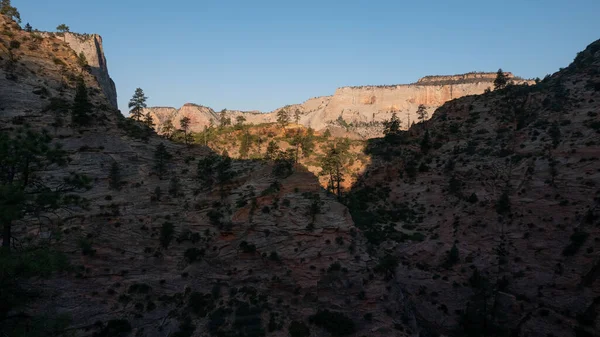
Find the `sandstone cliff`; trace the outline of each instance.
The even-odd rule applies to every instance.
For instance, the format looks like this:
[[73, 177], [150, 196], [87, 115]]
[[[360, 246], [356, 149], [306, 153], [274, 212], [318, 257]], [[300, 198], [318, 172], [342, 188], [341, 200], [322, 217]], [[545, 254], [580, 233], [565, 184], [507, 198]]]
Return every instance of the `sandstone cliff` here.
[[[471, 73], [462, 75], [440, 76], [429, 76], [419, 79], [415, 84], [348, 87], [343, 87], [336, 90], [334, 95], [312, 98], [301, 104], [287, 106], [292, 111], [298, 108], [302, 114], [299, 123], [317, 130], [332, 129], [344, 129], [359, 137], [366, 138], [381, 136], [382, 128], [381, 122], [391, 119], [392, 113], [397, 113], [402, 121], [402, 127], [406, 129], [417, 120], [416, 110], [420, 104], [425, 105], [431, 115], [435, 109], [448, 101], [465, 96], [481, 94], [488, 88], [492, 88], [496, 73]], [[216, 123], [216, 117], [212, 109], [203, 109], [192, 112], [186, 105], [179, 112], [173, 113], [171, 109], [169, 115], [173, 120], [174, 124], [185, 115], [197, 121], [192, 123], [192, 131], [200, 131], [212, 120]], [[245, 113], [238, 111], [230, 111], [227, 115], [234, 120], [239, 115], [243, 115], [246, 119], [246, 123], [268, 123], [277, 121], [276, 110], [269, 113]], [[164, 120], [164, 110], [149, 107], [148, 111], [160, 120]], [[518, 84], [525, 83], [532, 85], [533, 81], [526, 81], [515, 77], [510, 73], [506, 73], [513, 83]], [[159, 122], [156, 130], [161, 130]]]
[[[102, 37], [97, 34], [81, 34], [69, 32], [60, 34], [59, 38], [66, 42], [71, 49], [78, 55], [83, 52], [90, 67], [90, 72], [95, 76], [98, 83], [108, 101], [113, 108], [118, 108], [116, 87], [114, 82], [111, 78], [108, 71], [108, 67], [102, 43]], [[48, 37], [59, 34], [53, 33], [44, 33], [43, 36]]]

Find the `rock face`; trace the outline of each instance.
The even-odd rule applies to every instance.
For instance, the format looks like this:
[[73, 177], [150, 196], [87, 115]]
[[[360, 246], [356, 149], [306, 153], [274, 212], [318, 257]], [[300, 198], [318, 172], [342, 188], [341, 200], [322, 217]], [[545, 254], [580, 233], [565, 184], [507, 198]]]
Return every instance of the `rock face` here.
[[[402, 119], [402, 126], [405, 130], [414, 122], [418, 121], [416, 113], [418, 107], [421, 103], [426, 106], [430, 115], [438, 107], [448, 101], [465, 96], [481, 94], [488, 88], [492, 88], [496, 73], [470, 73], [461, 75], [441, 76], [429, 76], [419, 79], [415, 84], [399, 85], [344, 87], [337, 89], [334, 95], [312, 98], [301, 104], [293, 105], [288, 107], [291, 112], [298, 108], [301, 112], [300, 124], [318, 130], [341, 128], [351, 131], [357, 136], [364, 138], [380, 137], [382, 133], [382, 122], [389, 120], [394, 112]], [[244, 115], [247, 123], [268, 123], [277, 121], [277, 111], [261, 114], [256, 112], [248, 113], [237, 111], [228, 111], [228, 116], [234, 120], [239, 115]], [[202, 130], [211, 119], [216, 124], [216, 116], [212, 109], [206, 108], [192, 112], [204, 115], [195, 117], [199, 124], [192, 123], [192, 130]], [[179, 119], [185, 115], [191, 118], [189, 109], [185, 105], [182, 112], [172, 114], [174, 124]], [[532, 84], [534, 81], [526, 81], [515, 77], [510, 73], [505, 74], [516, 84]], [[148, 108], [150, 112], [155, 115], [161, 114], [160, 108]], [[156, 128], [160, 130], [160, 123]]]
[[402, 137], [370, 140], [367, 151], [373, 160], [348, 197], [350, 210], [356, 225], [368, 234], [369, 241], [381, 257], [392, 255], [402, 261], [395, 274], [396, 281], [414, 304], [415, 314], [423, 325], [431, 325], [439, 334], [462, 336], [596, 336], [600, 330], [600, 280], [599, 275], [600, 209], [598, 196], [600, 181], [600, 125], [598, 118], [600, 95], [600, 39], [580, 53], [571, 65], [534, 86], [516, 86], [481, 95], [465, 97], [443, 104], [425, 124], [414, 127]]
[[[96, 78], [100, 87], [107, 98], [110, 104], [114, 108], [118, 108], [116, 87], [114, 82], [109, 75], [107, 63], [102, 44], [102, 36], [95, 34], [79, 34], [69, 32], [60, 37], [65, 42], [74, 50], [77, 55], [83, 53], [87, 60], [88, 64], [91, 68], [91, 72]], [[44, 35], [47, 36], [51, 34], [49, 33]]]

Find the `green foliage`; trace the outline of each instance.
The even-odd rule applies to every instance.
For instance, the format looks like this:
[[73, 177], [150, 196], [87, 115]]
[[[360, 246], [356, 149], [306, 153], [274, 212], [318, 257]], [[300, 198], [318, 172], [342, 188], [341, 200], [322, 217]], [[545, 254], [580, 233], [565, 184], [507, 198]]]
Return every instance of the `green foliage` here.
[[20, 14], [17, 9], [17, 8], [11, 5], [11, 1], [9, 0], [1, 0], [0, 3], [0, 14], [7, 16], [13, 19], [19, 23], [21, 22]]
[[63, 24], [58, 25], [56, 28], [57, 31], [62, 33], [69, 32], [70, 30], [69, 26], [67, 26], [67, 25], [63, 23]]
[[[250, 134], [246, 130], [241, 136], [240, 145], [239, 150], [240, 158], [247, 158], [248, 154], [249, 151], [252, 145], [252, 138]], [[237, 116], [240, 117], [242, 116]]]
[[327, 310], [318, 310], [316, 314], [309, 317], [309, 321], [314, 324], [323, 328], [330, 333], [334, 337], [352, 335], [356, 330], [355, 326], [354, 321], [342, 313], [338, 312], [334, 312]]
[[160, 243], [164, 248], [168, 248], [169, 245], [173, 238], [174, 232], [174, 226], [173, 224], [169, 222], [165, 222], [161, 227], [160, 238]]
[[197, 179], [208, 186], [212, 186], [214, 180], [215, 166], [219, 161], [219, 157], [212, 153], [198, 160], [197, 169]]
[[508, 82], [508, 79], [506, 75], [502, 70], [503, 69], [499, 69], [497, 72], [496, 79], [495, 77], [494, 84], [494, 89], [497, 90], [505, 88]]
[[143, 114], [143, 109], [147, 107], [146, 102], [147, 98], [141, 88], [137, 88], [134, 93], [128, 104], [130, 111], [130, 117], [137, 121], [141, 121]]
[[180, 119], [180, 123], [181, 129], [184, 135], [184, 143], [188, 145], [192, 142], [191, 135], [188, 133], [191, 122], [191, 120], [189, 117], [185, 116]]
[[289, 123], [290, 119], [290, 114], [287, 107], [284, 107], [277, 112], [277, 123], [278, 123], [282, 126], [280, 127], [284, 127]]
[[420, 104], [417, 109], [416, 114], [418, 115], [418, 119], [420, 123], [424, 123], [428, 118], [428, 113], [426, 108], [424, 104]]
[[426, 131], [421, 141], [420, 145], [421, 151], [423, 154], [427, 154], [429, 151], [431, 147], [431, 143], [430, 139], [429, 130], [426, 130]]
[[168, 192], [171, 197], [179, 197], [180, 195], [180, 187], [179, 178], [175, 176], [174, 176], [170, 179], [169, 184]]
[[31, 33], [33, 30], [32, 26], [28, 23], [27, 23], [24, 28], [25, 31], [29, 33]]
[[82, 52], [81, 51], [78, 55], [77, 60], [78, 65], [82, 68], [86, 68], [89, 66], [88, 63], [87, 59], [84, 53]]
[[19, 41], [15, 40], [11, 40], [9, 44], [9, 48], [12, 50], [13, 49], [19, 49], [21, 45], [21, 43]]
[[314, 146], [315, 148], [314, 140], [315, 136], [314, 135], [314, 131], [312, 128], [308, 128], [306, 135], [301, 139], [300, 146], [302, 148], [302, 152], [304, 157], [307, 158], [314, 152]]
[[396, 137], [400, 134], [401, 122], [396, 113], [394, 112], [391, 117], [389, 121], [384, 122], [384, 134], [386, 138], [392, 138]]
[[81, 126], [86, 126], [91, 124], [91, 115], [92, 105], [89, 100], [87, 88], [85, 83], [83, 77], [79, 77], [77, 81], [76, 92], [73, 103], [71, 111], [72, 115], [72, 121], [74, 125]]
[[265, 157], [265, 158], [269, 160], [273, 160], [276, 159], [277, 154], [279, 151], [279, 145], [273, 140], [271, 140], [268, 145], [266, 150]]
[[577, 231], [571, 235], [570, 238], [570, 244], [566, 247], [564, 249], [562, 253], [565, 256], [572, 256], [576, 254], [577, 252], [585, 242], [589, 236], [589, 233], [582, 231]]
[[157, 144], [154, 154], [154, 170], [161, 180], [167, 171], [167, 166], [172, 157], [172, 155], [167, 151], [166, 147], [163, 143]]
[[295, 153], [294, 153], [293, 149], [289, 149], [288, 151], [284, 152], [280, 151], [275, 159], [275, 160], [272, 172], [275, 177], [283, 179], [287, 177], [293, 173]]
[[117, 126], [121, 129], [124, 130], [127, 135], [134, 138], [143, 140], [147, 142], [149, 138], [150, 133], [147, 127], [131, 119], [122, 118], [118, 122]]
[[303, 322], [295, 321], [291, 321], [290, 325], [288, 330], [291, 337], [309, 337], [310, 335], [310, 330], [308, 326]]
[[28, 129], [19, 129], [12, 138], [7, 132], [0, 133], [0, 221], [3, 225], [3, 247], [10, 249], [11, 227], [13, 221], [22, 219], [28, 214], [37, 214], [62, 208], [69, 205], [84, 206], [86, 201], [72, 193], [82, 190], [89, 189], [89, 179], [83, 175], [73, 174], [63, 179], [62, 185], [49, 184], [51, 177], [46, 177], [41, 174], [49, 165], [66, 165], [67, 159], [66, 152], [57, 144], [51, 145], [52, 139], [48, 133], [38, 133]]

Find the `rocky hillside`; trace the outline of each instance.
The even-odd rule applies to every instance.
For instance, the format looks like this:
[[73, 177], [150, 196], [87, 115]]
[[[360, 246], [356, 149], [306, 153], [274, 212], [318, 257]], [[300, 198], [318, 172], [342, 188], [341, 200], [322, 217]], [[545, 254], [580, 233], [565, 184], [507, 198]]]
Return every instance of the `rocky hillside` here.
[[534, 86], [515, 86], [482, 95], [465, 97], [443, 104], [427, 123], [414, 126], [410, 132], [371, 140], [367, 150], [372, 156], [372, 163], [348, 196], [347, 203], [356, 225], [365, 232], [372, 252], [381, 258], [399, 262], [391, 284], [407, 293], [420, 323], [444, 335], [469, 336], [597, 336], [600, 328], [600, 210], [598, 205], [600, 178], [600, 39], [587, 47], [570, 66]]
[[[419, 79], [415, 84], [400, 85], [345, 87], [337, 89], [333, 95], [313, 98], [303, 103], [289, 106], [290, 111], [301, 110], [300, 124], [317, 130], [342, 129], [351, 133], [354, 138], [370, 138], [382, 135], [382, 122], [390, 119], [393, 112], [397, 113], [402, 120], [404, 129], [417, 120], [416, 110], [421, 103], [428, 108], [430, 115], [438, 107], [450, 100], [465, 96], [481, 94], [487, 89], [492, 88], [496, 73], [470, 73], [461, 75], [443, 76], [429, 76]], [[160, 132], [163, 122], [170, 119], [177, 128], [180, 118], [188, 117], [192, 120], [191, 127], [192, 131], [199, 132], [212, 121], [217, 126], [219, 118], [211, 108], [191, 104], [187, 104], [178, 110], [174, 108], [149, 108], [146, 112], [150, 112], [158, 122], [156, 128]], [[277, 110], [269, 113], [228, 111], [226, 115], [234, 121], [239, 116], [244, 116], [248, 124], [272, 123], [277, 121]], [[526, 81], [515, 77], [510, 73], [505, 74], [516, 84], [533, 84], [533, 81]]]
[[[14, 205], [3, 198], [10, 187], [2, 174], [0, 201], [3, 216], [18, 216], [12, 223], [11, 251], [0, 250], [0, 336], [289, 336], [368, 335], [375, 336], [407, 335], [420, 330], [400, 290], [387, 289], [383, 274], [372, 272], [377, 263], [366, 251], [365, 239], [355, 227], [347, 208], [323, 191], [314, 175], [299, 167], [280, 168], [262, 160], [234, 160], [216, 155], [207, 147], [171, 143], [118, 113], [104, 94], [101, 81], [88, 68], [77, 63], [76, 53], [60, 36], [41, 37], [21, 30], [11, 19], [0, 17], [3, 32], [0, 40], [1, 144], [17, 140], [21, 132], [35, 133], [47, 129], [53, 143], [61, 145], [69, 161], [34, 168], [38, 184], [60, 192], [72, 172], [90, 187], [67, 199], [80, 201], [77, 207], [62, 207], [49, 212], [28, 212], [22, 217], [7, 213]], [[74, 122], [83, 101], [87, 114], [84, 123]], [[80, 76], [88, 92], [77, 89]], [[21, 163], [27, 161], [20, 153], [13, 158]], [[54, 193], [38, 195], [46, 198]]]

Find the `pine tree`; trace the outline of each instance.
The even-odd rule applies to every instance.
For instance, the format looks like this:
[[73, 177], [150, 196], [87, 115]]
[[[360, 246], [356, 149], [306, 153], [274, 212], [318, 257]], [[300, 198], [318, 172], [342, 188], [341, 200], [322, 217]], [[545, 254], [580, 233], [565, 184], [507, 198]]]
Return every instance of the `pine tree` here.
[[250, 134], [246, 131], [241, 137], [241, 140], [239, 150], [240, 158], [247, 158], [249, 150], [252, 145], [252, 139]]
[[153, 118], [149, 110], [144, 117], [144, 122], [143, 120], [144, 125], [146, 125], [149, 129], [153, 129], [155, 125], [153, 121]]
[[300, 117], [301, 115], [301, 111], [299, 109], [295, 109], [294, 114], [295, 123], [298, 124], [299, 124]]
[[168, 139], [171, 139], [175, 130], [174, 126], [171, 119], [168, 119], [163, 125], [161, 129], [162, 134]]
[[286, 106], [277, 112], [277, 121], [282, 127], [283, 129], [289, 122], [290, 118], [289, 113]]
[[497, 90], [505, 88], [508, 82], [508, 79], [506, 75], [502, 70], [501, 67], [497, 72], [496, 79], [495, 77], [494, 84], [494, 89]]
[[135, 120], [140, 121], [143, 116], [143, 109], [147, 107], [146, 102], [147, 98], [144, 94], [143, 90], [141, 88], [137, 88], [134, 94], [130, 100], [128, 106], [130, 109], [130, 116]]
[[154, 159], [155, 163], [154, 165], [154, 169], [159, 178], [162, 179], [167, 171], [167, 167], [168, 163], [173, 156], [167, 151], [166, 146], [161, 142], [156, 148], [154, 154]]
[[398, 117], [396, 113], [394, 112], [391, 117], [389, 121], [384, 122], [384, 133], [386, 137], [391, 137], [395, 136], [399, 134], [401, 125], [401, 121]]
[[247, 119], [243, 116], [237, 116], [236, 119], [236, 126], [238, 129], [242, 129], [241, 128], [243, 124], [246, 120]]
[[181, 131], [183, 132], [184, 136], [184, 143], [188, 146], [191, 140], [191, 135], [188, 134], [188, 131], [190, 126], [191, 120], [188, 116], [181, 118], [180, 121]]
[[270, 160], [274, 160], [276, 157], [276, 155], [279, 150], [279, 145], [273, 140], [271, 140], [268, 145], [266, 151], [265, 155], [265, 159]]
[[11, 5], [11, 1], [9, 0], [1, 0], [0, 3], [0, 14], [5, 15], [13, 19], [19, 23], [21, 23], [21, 21], [20, 14], [16, 8]]
[[308, 128], [307, 133], [302, 139], [301, 146], [304, 159], [305, 158], [307, 158], [313, 153], [315, 145], [314, 142], [314, 131], [312, 128]]
[[427, 109], [424, 104], [420, 104], [418, 107], [417, 112], [419, 123], [424, 123], [428, 118], [428, 114]]
[[91, 114], [92, 105], [89, 101], [87, 88], [84, 80], [82, 76], [77, 80], [76, 93], [74, 99], [73, 105], [71, 110], [72, 114], [72, 120], [73, 124], [80, 126], [85, 126], [91, 124], [91, 119], [90, 112]]
[[231, 125], [231, 118], [227, 117], [227, 111], [228, 110], [224, 109], [220, 111], [219, 115], [219, 119], [220, 127], [223, 128], [227, 126]]
[[90, 188], [90, 179], [82, 175], [72, 174], [64, 179], [62, 184], [49, 184], [42, 173], [51, 165], [65, 166], [67, 162], [67, 153], [57, 144], [51, 147], [52, 139], [48, 133], [39, 133], [26, 129], [19, 129], [12, 138], [7, 132], [0, 133], [0, 223], [3, 227], [3, 241], [2, 245], [6, 250], [10, 250], [13, 222], [18, 221], [25, 221], [27, 215], [38, 215], [45, 212], [50, 212], [68, 206], [84, 206], [86, 201], [74, 193]]
[[81, 68], [85, 68], [88, 67], [88, 62], [86, 57], [84, 53], [82, 52], [79, 53], [77, 60], [78, 64]]
[[63, 33], [69, 32], [70, 30], [69, 26], [63, 23], [63, 24], [58, 25], [56, 28], [57, 31]]
[[63, 38], [63, 39], [66, 43], [66, 33], [70, 31], [70, 29], [67, 25], [63, 24], [61, 24], [57, 26], [56, 30], [62, 34]]

